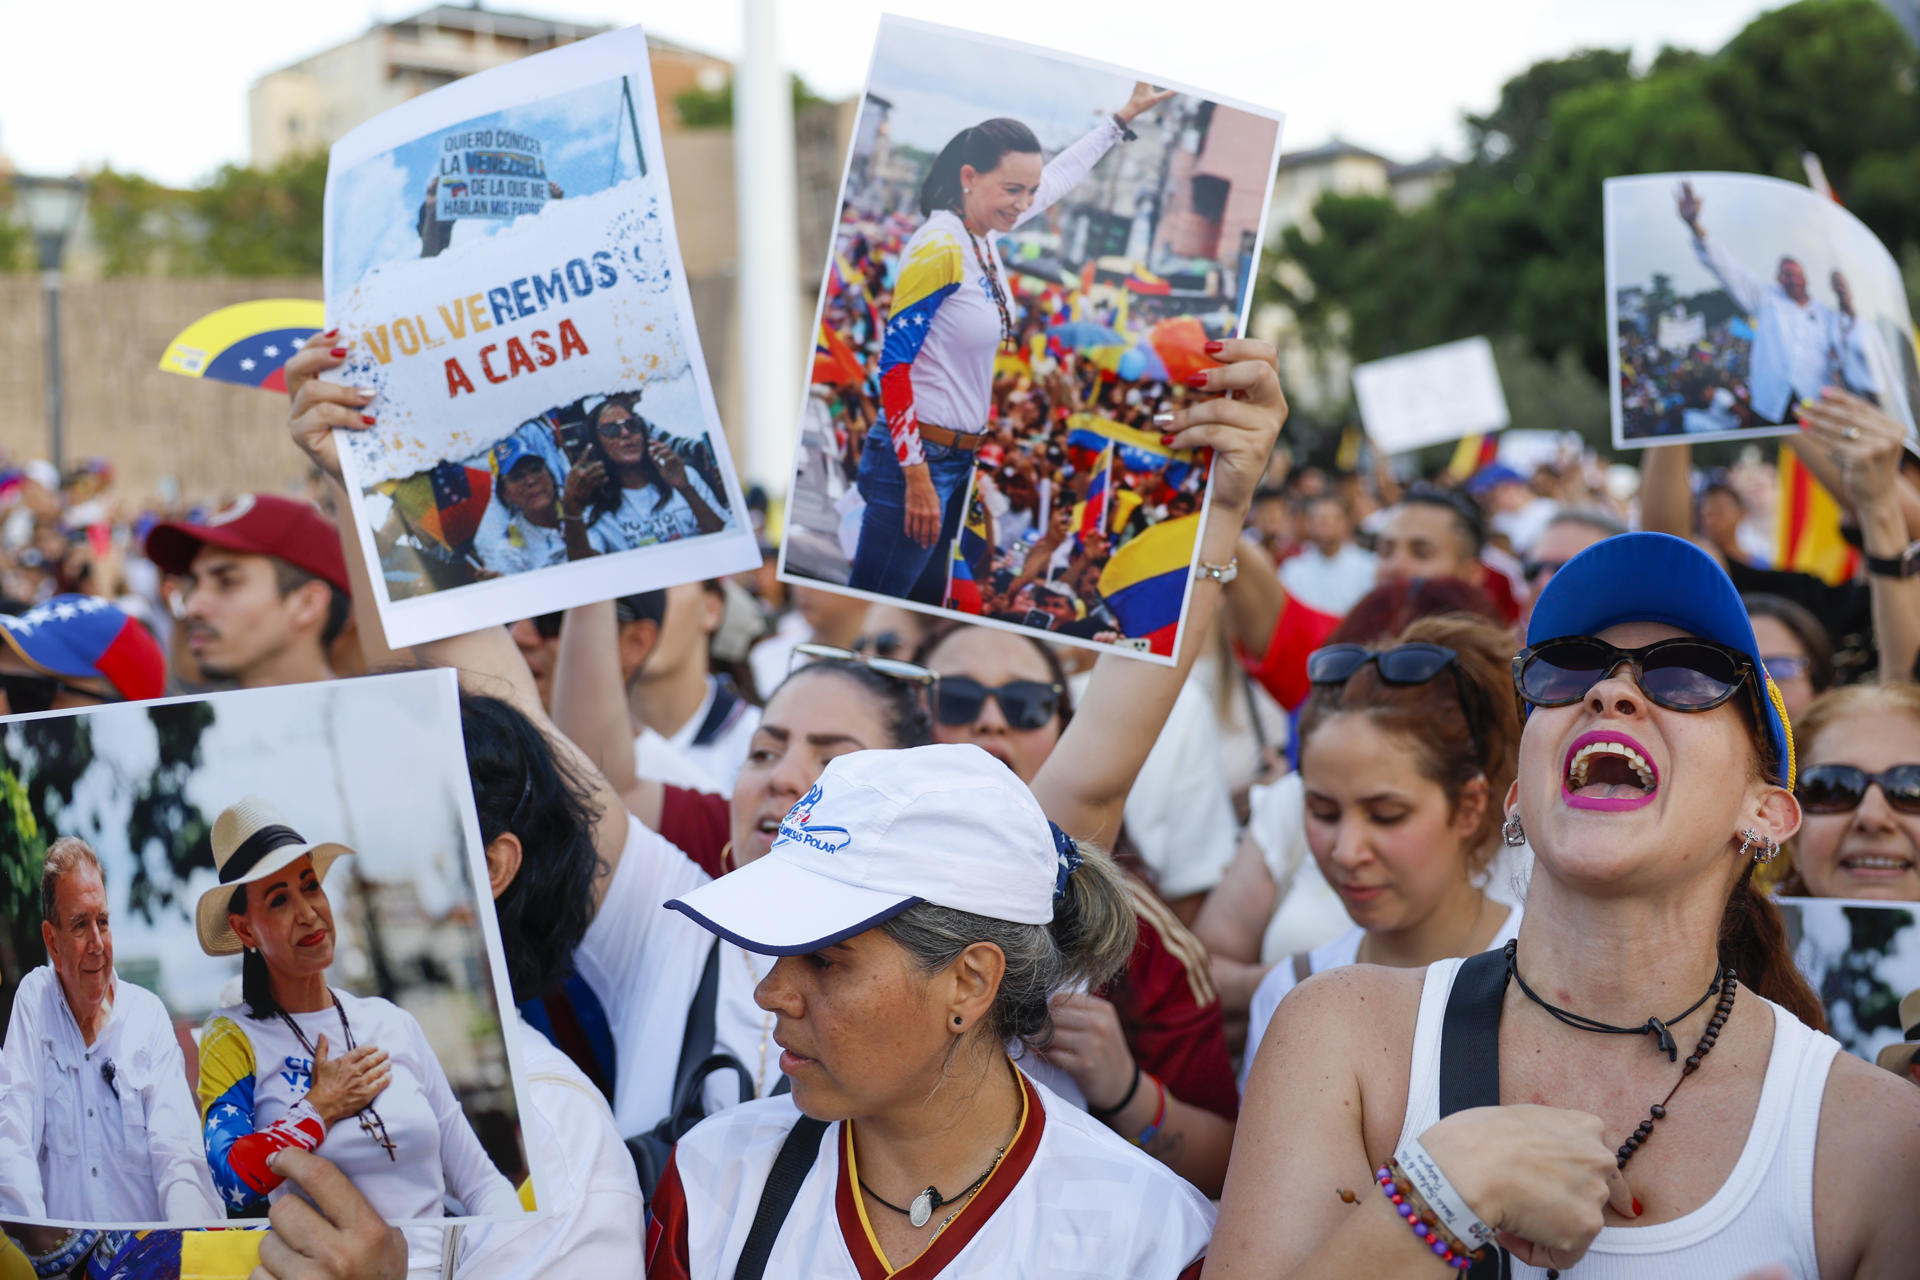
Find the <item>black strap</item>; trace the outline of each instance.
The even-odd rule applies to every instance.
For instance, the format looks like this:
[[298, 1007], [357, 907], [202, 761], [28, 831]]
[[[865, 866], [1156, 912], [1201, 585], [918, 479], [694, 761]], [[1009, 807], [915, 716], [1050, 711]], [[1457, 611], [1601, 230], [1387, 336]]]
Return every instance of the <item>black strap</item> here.
[[693, 746], [707, 746], [715, 742], [745, 710], [744, 700], [725, 673], [708, 677], [713, 685], [714, 697], [708, 713], [694, 736]]
[[716, 1038], [716, 1014], [719, 979], [720, 941], [717, 936], [710, 947], [700, 981], [688, 1011], [680, 1053], [674, 1079], [673, 1099], [679, 1099], [689, 1082], [705, 1060], [712, 1054]]
[[[1439, 1113], [1442, 1117], [1470, 1108], [1500, 1105], [1498, 1042], [1499, 1028], [1508, 972], [1504, 950], [1480, 952], [1463, 960], [1454, 978], [1443, 1020], [1440, 1050]], [[1510, 1275], [1510, 1255], [1496, 1247], [1463, 1274], [1467, 1280], [1503, 1280]]]
[[1292, 970], [1296, 985], [1303, 983], [1312, 975], [1311, 957], [1309, 952], [1303, 950], [1293, 954], [1291, 961]]
[[815, 1160], [828, 1122], [802, 1115], [790, 1130], [777, 1155], [764, 1186], [751, 1229], [742, 1251], [735, 1273], [735, 1280], [761, 1280], [774, 1244], [808, 1172]]

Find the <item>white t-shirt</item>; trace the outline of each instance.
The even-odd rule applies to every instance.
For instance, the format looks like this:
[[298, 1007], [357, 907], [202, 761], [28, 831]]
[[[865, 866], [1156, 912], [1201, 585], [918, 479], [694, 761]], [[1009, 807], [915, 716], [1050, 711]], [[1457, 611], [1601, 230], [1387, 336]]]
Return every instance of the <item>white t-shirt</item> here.
[[[1298, 983], [1290, 956], [1281, 959], [1270, 968], [1251, 999], [1249, 1013], [1248, 1047], [1241, 1070], [1240, 1086], [1244, 1094], [1254, 1059], [1268, 1027], [1282, 1000]], [[1343, 934], [1309, 953], [1309, 975], [1356, 963], [1358, 950], [1365, 935], [1365, 929], [1355, 926]], [[1486, 950], [1500, 949], [1517, 936], [1522, 916], [1522, 908], [1514, 905]]]
[[634, 1165], [602, 1095], [573, 1062], [516, 1015], [527, 1076], [523, 1136], [526, 1151], [541, 1173], [535, 1184], [546, 1189], [545, 1216], [527, 1223], [474, 1225], [466, 1228], [457, 1275], [460, 1280], [540, 1280], [552, 1276], [611, 1276], [633, 1274], [643, 1248], [645, 1208]]
[[[613, 1111], [623, 1138], [650, 1130], [667, 1114], [689, 1008], [715, 937], [680, 912], [665, 910], [662, 904], [710, 881], [708, 874], [662, 837], [629, 815], [627, 839], [601, 907], [575, 955], [577, 967], [605, 1009], [617, 1056]], [[735, 1056], [755, 1078], [756, 1096], [766, 1096], [782, 1078], [778, 1065], [779, 1049], [771, 1041], [772, 1017], [753, 1002], [753, 991], [772, 963], [721, 939], [715, 1049]], [[740, 1103], [738, 1075], [730, 1071], [710, 1076], [704, 1096], [709, 1114]]]
[[733, 784], [745, 760], [749, 745], [761, 719], [761, 710], [737, 695], [719, 725], [711, 732], [703, 735], [702, 731], [713, 711], [720, 689], [719, 677], [709, 676], [707, 695], [691, 717], [667, 739], [695, 765], [721, 785], [707, 789], [730, 796]]
[[1281, 584], [1289, 594], [1315, 610], [1335, 615], [1344, 615], [1375, 585], [1377, 574], [1377, 556], [1349, 541], [1344, 544], [1331, 557], [1323, 554], [1312, 544], [1280, 564], [1279, 573]]
[[486, 568], [507, 576], [566, 563], [568, 558], [564, 536], [559, 528], [547, 528], [531, 523], [523, 515], [512, 512], [496, 497], [486, 508], [474, 537], [474, 549]]
[[[1204, 892], [1218, 884], [1235, 851], [1237, 824], [1227, 783], [1221, 771], [1219, 731], [1205, 687], [1190, 678], [1181, 690], [1124, 803], [1125, 831], [1152, 871], [1158, 892], [1171, 899]], [[1076, 706], [1080, 703], [1093, 677], [1089, 670], [1071, 679]]]
[[[1216, 1216], [1213, 1205], [1187, 1182], [1048, 1090], [1028, 1080], [1021, 1128], [991, 1177], [921, 1256], [900, 1270], [915, 1277], [1074, 1278], [1188, 1280], [1198, 1276]], [[653, 1280], [723, 1280], [734, 1273], [776, 1154], [799, 1115], [789, 1098], [762, 1101], [707, 1120], [682, 1139], [656, 1197], [649, 1233], [648, 1271]], [[846, 1125], [830, 1124], [773, 1246], [766, 1273], [770, 1277], [846, 1280], [893, 1274], [869, 1228]]]
[[[589, 528], [589, 542], [598, 553], [613, 553], [699, 535], [700, 529], [692, 506], [679, 490], [670, 490], [663, 500], [657, 486], [649, 484], [636, 489], [621, 489], [621, 505], [597, 518]], [[690, 464], [686, 470], [687, 480], [711, 510], [722, 519], [724, 529], [735, 519], [728, 505], [714, 494], [700, 474]]]
[[1337, 895], [1326, 883], [1309, 852], [1304, 829], [1304, 789], [1299, 773], [1289, 773], [1271, 783], [1253, 787], [1249, 792], [1249, 820], [1245, 831], [1256, 843], [1277, 889], [1276, 908], [1263, 935], [1261, 961], [1268, 964], [1302, 950], [1311, 950], [1341, 933], [1351, 922]]
[[[514, 1187], [493, 1163], [474, 1133], [418, 1021], [387, 1000], [360, 996], [335, 988], [356, 1045], [377, 1046], [388, 1054], [392, 1080], [373, 1105], [399, 1158], [395, 1159], [352, 1117], [328, 1129], [316, 1152], [336, 1164], [389, 1222], [446, 1217], [444, 1198], [451, 1195], [471, 1217], [523, 1213]], [[304, 1100], [311, 1081], [311, 1056], [281, 1018], [253, 1019], [242, 1005], [217, 1009], [208, 1022], [200, 1043], [200, 1102], [211, 1156], [221, 1137], [258, 1132], [287, 1117]], [[290, 1015], [313, 1046], [325, 1034], [330, 1057], [348, 1052], [339, 1013], [331, 1009]], [[250, 1198], [229, 1159], [214, 1159], [216, 1187], [236, 1209]], [[266, 1193], [270, 1203], [288, 1192], [281, 1182]], [[428, 1261], [412, 1250], [415, 1269]]]
[[669, 785], [726, 795], [728, 788], [707, 769], [695, 763], [686, 751], [650, 727], [643, 726], [634, 739], [635, 776]]

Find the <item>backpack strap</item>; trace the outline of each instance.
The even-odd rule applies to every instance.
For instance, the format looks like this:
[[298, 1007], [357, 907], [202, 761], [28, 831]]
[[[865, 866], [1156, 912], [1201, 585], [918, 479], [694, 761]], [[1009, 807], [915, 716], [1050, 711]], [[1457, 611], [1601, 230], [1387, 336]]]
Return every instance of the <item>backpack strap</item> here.
[[700, 1067], [712, 1054], [716, 1037], [716, 1017], [719, 976], [720, 940], [717, 936], [710, 947], [696, 992], [688, 1010], [681, 1048], [675, 1073], [672, 1097], [678, 1100]]
[[762, 1280], [774, 1244], [795, 1200], [807, 1173], [814, 1163], [828, 1122], [814, 1119], [803, 1114], [791, 1128], [774, 1161], [763, 1189], [753, 1222], [734, 1274], [736, 1280]]
[[[1509, 972], [1505, 950], [1480, 952], [1462, 961], [1451, 988], [1442, 1025], [1438, 1109], [1441, 1117], [1475, 1107], [1500, 1105], [1498, 1039], [1502, 1007]], [[1510, 1275], [1510, 1254], [1494, 1247], [1464, 1274], [1467, 1280], [1503, 1280]]]

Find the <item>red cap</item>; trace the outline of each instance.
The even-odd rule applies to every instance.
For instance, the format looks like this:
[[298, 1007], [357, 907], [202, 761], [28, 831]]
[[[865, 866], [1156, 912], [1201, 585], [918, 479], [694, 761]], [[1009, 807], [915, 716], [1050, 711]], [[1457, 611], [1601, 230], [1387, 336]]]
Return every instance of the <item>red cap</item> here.
[[345, 592], [351, 591], [336, 528], [320, 511], [307, 502], [267, 493], [245, 494], [201, 523], [170, 522], [157, 525], [148, 533], [146, 544], [147, 557], [166, 574], [186, 574], [201, 545], [210, 545], [233, 551], [274, 557], [323, 579]]

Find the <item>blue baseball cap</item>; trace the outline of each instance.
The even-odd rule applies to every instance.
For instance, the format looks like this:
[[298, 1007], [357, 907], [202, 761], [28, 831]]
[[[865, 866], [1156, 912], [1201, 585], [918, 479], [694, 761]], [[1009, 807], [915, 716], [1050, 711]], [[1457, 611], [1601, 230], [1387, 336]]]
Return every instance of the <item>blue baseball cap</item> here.
[[489, 458], [496, 476], [503, 479], [522, 461], [531, 458], [544, 462], [538, 453], [532, 449], [517, 435], [509, 435], [495, 444], [490, 451]]
[[1754, 677], [1762, 681], [1763, 724], [1777, 769], [1773, 780], [1791, 790], [1796, 772], [1791, 730], [1780, 693], [1765, 670], [1747, 609], [1726, 572], [1712, 557], [1687, 540], [1664, 533], [1634, 532], [1606, 538], [1578, 554], [1554, 575], [1534, 605], [1526, 637], [1529, 646], [1560, 637], [1594, 635], [1610, 626], [1636, 620], [1663, 624], [1734, 649], [1750, 660]]
[[1502, 483], [1527, 484], [1527, 479], [1520, 472], [1507, 465], [1495, 462], [1481, 468], [1466, 484], [1467, 492], [1476, 497], [1483, 495]]

